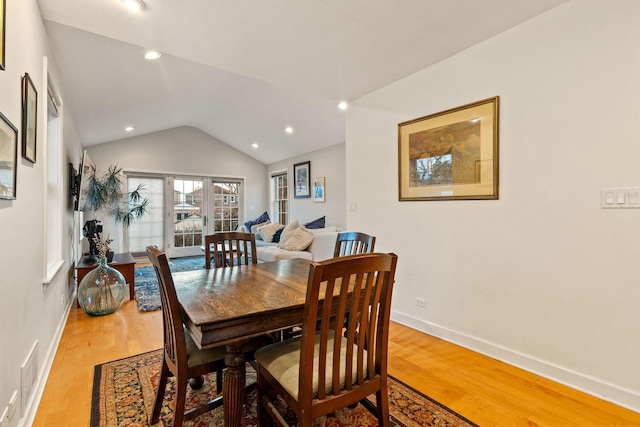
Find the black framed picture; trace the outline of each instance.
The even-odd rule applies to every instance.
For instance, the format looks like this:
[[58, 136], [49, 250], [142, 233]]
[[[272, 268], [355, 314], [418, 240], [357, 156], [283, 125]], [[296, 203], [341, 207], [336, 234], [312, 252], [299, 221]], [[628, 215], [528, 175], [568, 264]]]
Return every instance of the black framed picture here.
[[22, 156], [33, 163], [36, 163], [36, 148], [37, 126], [37, 92], [33, 83], [28, 73], [26, 73], [22, 80]]
[[18, 132], [16, 127], [0, 112], [0, 199], [7, 199], [14, 200], [16, 196], [17, 162], [18, 140]]
[[311, 198], [310, 177], [310, 161], [294, 164], [294, 198]]

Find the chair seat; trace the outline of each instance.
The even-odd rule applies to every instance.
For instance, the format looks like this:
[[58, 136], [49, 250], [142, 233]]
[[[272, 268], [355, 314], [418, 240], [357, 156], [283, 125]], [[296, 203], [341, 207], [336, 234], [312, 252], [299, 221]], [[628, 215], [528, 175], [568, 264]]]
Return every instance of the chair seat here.
[[[281, 342], [265, 346], [255, 352], [255, 357], [261, 368], [267, 370], [273, 378], [281, 384], [293, 398], [298, 399], [300, 350], [302, 338], [298, 337]], [[346, 351], [347, 339], [339, 335], [341, 342], [341, 350], [340, 354], [341, 364], [340, 372], [341, 372], [340, 384], [344, 389], [345, 379]], [[333, 369], [332, 364], [328, 362], [326, 376], [326, 392], [330, 394], [333, 380]], [[327, 360], [333, 360], [334, 334], [332, 330], [329, 335], [327, 355]], [[317, 333], [315, 339], [315, 347], [314, 368], [318, 366], [320, 337]], [[313, 397], [316, 398], [318, 393], [318, 370], [314, 369], [313, 376]], [[364, 352], [364, 369], [366, 372], [367, 364], [366, 349]], [[357, 373], [354, 369], [352, 377], [353, 381], [357, 381]], [[357, 363], [357, 355], [354, 350], [353, 362]]]
[[190, 368], [208, 363], [211, 361], [220, 360], [224, 360], [226, 353], [226, 348], [222, 346], [216, 347], [209, 349], [199, 349], [185, 328], [185, 338], [187, 350], [187, 363]]
[[[226, 346], [220, 346], [204, 349], [199, 349], [186, 329], [184, 327], [187, 352], [187, 363], [190, 368], [218, 360], [224, 360], [226, 353]], [[273, 338], [269, 334], [264, 334], [252, 338], [242, 346], [242, 354], [250, 354], [259, 348], [267, 345], [273, 343]]]

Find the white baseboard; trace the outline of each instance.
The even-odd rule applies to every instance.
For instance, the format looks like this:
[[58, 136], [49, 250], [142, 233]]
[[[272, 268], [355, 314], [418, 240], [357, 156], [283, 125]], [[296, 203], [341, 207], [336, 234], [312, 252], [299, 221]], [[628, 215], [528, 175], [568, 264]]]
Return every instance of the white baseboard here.
[[391, 319], [396, 322], [463, 347], [541, 376], [585, 393], [628, 409], [640, 413], [640, 395], [637, 391], [625, 388], [597, 378], [585, 375], [513, 350], [479, 338], [471, 336], [419, 319], [396, 310], [392, 310]]
[[18, 424], [18, 427], [23, 427], [32, 426], [38, 409], [55, 356], [71, 309], [76, 300], [76, 293], [74, 292], [70, 297], [64, 310], [64, 315], [61, 319], [56, 329], [54, 339], [47, 350], [44, 366], [41, 372], [34, 387], [32, 395], [27, 403], [27, 407], [24, 412], [25, 414]]

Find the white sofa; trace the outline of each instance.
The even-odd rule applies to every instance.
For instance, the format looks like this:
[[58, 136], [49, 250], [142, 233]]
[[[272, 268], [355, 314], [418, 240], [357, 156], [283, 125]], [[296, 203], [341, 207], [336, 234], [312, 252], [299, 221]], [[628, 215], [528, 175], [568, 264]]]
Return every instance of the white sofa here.
[[[266, 217], [266, 221], [259, 224], [252, 224], [249, 231], [246, 224], [238, 227], [238, 231], [255, 233], [256, 237], [256, 249], [258, 262], [270, 262], [279, 260], [300, 258], [315, 261], [322, 261], [333, 257], [338, 234], [342, 230], [336, 226], [331, 226], [320, 228], [306, 228], [312, 224], [316, 226], [320, 223], [324, 224], [324, 216], [306, 224], [299, 224], [298, 220], [294, 220], [284, 227], [278, 223], [271, 223], [265, 212], [257, 221]], [[304, 246], [310, 238], [312, 242], [302, 250], [295, 249]], [[278, 233], [278, 242], [270, 242]]]
[[338, 231], [320, 231], [314, 233], [314, 237], [311, 244], [305, 250], [297, 251], [286, 250], [278, 247], [276, 243], [268, 243], [261, 240], [256, 240], [256, 249], [259, 262], [270, 262], [279, 260], [301, 258], [316, 261], [322, 261], [333, 257]]

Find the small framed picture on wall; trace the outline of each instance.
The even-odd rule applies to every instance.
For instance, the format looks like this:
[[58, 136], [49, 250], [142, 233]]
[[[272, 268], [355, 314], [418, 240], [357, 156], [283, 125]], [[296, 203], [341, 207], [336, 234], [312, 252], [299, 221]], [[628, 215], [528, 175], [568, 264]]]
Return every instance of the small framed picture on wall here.
[[25, 73], [22, 82], [22, 142], [22, 156], [34, 164], [36, 161], [37, 113], [37, 92], [33, 83], [28, 73]]
[[325, 202], [325, 177], [318, 177], [313, 180], [313, 202]]
[[12, 200], [16, 199], [17, 160], [18, 142], [18, 132], [16, 127], [0, 112], [0, 199], [7, 199]]
[[311, 198], [310, 173], [310, 161], [294, 164], [294, 198]]

